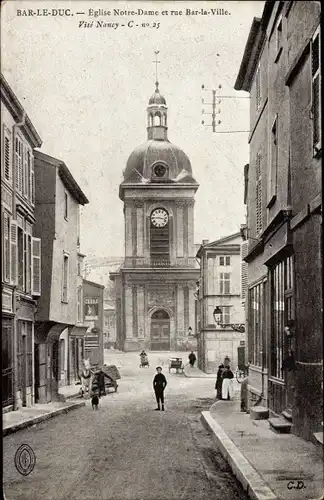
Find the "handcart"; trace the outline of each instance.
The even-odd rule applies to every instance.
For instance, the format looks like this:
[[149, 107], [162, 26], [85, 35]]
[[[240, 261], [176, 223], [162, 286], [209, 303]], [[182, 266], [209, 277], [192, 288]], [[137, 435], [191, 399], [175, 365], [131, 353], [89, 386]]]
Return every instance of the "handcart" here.
[[183, 363], [182, 358], [180, 358], [174, 357], [169, 360], [169, 374], [172, 368], [176, 370], [176, 373], [183, 373], [184, 368], [184, 364]]

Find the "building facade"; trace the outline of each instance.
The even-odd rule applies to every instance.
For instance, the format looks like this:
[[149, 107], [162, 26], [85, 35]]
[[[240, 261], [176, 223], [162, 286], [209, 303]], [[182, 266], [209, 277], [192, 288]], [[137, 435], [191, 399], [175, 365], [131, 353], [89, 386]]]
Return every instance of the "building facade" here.
[[6, 80], [1, 76], [1, 215], [2, 237], [2, 405], [4, 411], [32, 405], [34, 401], [34, 324], [37, 300], [41, 293], [40, 280], [40, 240], [36, 238], [34, 230], [35, 218], [34, 148], [41, 146], [41, 140], [24, 109]]
[[120, 198], [124, 204], [125, 228], [125, 260], [119, 272], [111, 273], [111, 277], [116, 283], [117, 342], [123, 350], [137, 350], [143, 348], [154, 350], [166, 350], [175, 349], [187, 339], [190, 332], [194, 332], [195, 314], [195, 283], [200, 275], [196, 265], [194, 239], [194, 196], [199, 186], [193, 177], [190, 162], [186, 154], [167, 139], [167, 108], [165, 98], [160, 94], [157, 82], [155, 92], [150, 99], [147, 109], [147, 142], [135, 149], [128, 159], [124, 175], [124, 179], [120, 186]]
[[249, 357], [251, 361], [249, 376], [249, 388], [251, 399], [260, 401], [276, 414], [283, 413], [292, 423], [293, 432], [309, 440], [320, 427], [322, 408], [322, 396], [321, 383], [323, 371], [322, 287], [321, 270], [321, 108], [320, 5], [316, 2], [266, 2], [262, 19], [254, 19], [234, 89], [250, 92], [251, 104], [250, 163], [246, 174], [247, 230], [248, 252], [245, 259], [248, 264], [248, 290], [247, 313]]
[[[245, 335], [243, 326], [245, 321], [244, 310], [241, 300], [241, 233], [237, 233], [212, 242], [204, 239], [197, 253], [197, 257], [200, 261], [200, 277], [198, 282], [197, 299], [198, 329], [198, 367], [206, 373], [216, 373], [218, 365], [222, 363], [227, 355], [231, 361], [231, 367], [235, 370], [238, 364], [238, 347], [244, 345]], [[213, 314], [216, 307], [220, 308], [222, 313], [218, 325]], [[234, 331], [230, 324], [241, 325], [241, 331]]]
[[102, 366], [104, 363], [104, 345], [103, 341], [104, 319], [104, 286], [87, 280], [83, 280], [84, 315], [84, 323], [88, 326], [84, 340], [84, 357], [90, 360], [91, 365], [95, 365]]
[[[38, 302], [35, 326], [35, 396], [37, 402], [49, 402], [59, 399], [58, 389], [62, 382], [62, 372], [67, 371], [68, 363], [62, 360], [67, 359], [69, 339], [68, 332], [78, 328], [78, 297], [77, 293], [78, 279], [79, 246], [80, 242], [79, 227], [80, 206], [89, 202], [68, 169], [64, 162], [43, 153], [35, 152], [35, 173], [36, 191], [35, 214], [35, 234], [42, 237], [42, 294]], [[87, 327], [80, 327], [80, 336], [85, 333]], [[68, 382], [69, 376], [64, 374], [64, 383]]]

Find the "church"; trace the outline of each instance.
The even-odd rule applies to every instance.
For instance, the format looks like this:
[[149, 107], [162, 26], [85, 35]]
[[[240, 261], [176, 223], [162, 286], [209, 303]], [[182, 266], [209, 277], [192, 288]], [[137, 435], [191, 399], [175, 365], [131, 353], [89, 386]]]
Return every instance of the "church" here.
[[161, 95], [157, 81], [154, 94], [150, 97], [147, 109], [147, 141], [132, 152], [128, 159], [119, 190], [119, 196], [124, 204], [125, 246], [125, 256], [123, 264], [118, 271], [110, 274], [110, 278], [115, 282], [116, 292], [116, 313], [117, 347], [125, 351], [136, 351], [144, 348], [153, 351], [176, 350], [189, 344], [195, 346], [195, 298], [196, 284], [200, 274], [195, 257], [194, 232], [194, 198], [199, 185], [193, 177], [191, 164], [186, 154], [168, 140], [168, 110], [165, 98]]

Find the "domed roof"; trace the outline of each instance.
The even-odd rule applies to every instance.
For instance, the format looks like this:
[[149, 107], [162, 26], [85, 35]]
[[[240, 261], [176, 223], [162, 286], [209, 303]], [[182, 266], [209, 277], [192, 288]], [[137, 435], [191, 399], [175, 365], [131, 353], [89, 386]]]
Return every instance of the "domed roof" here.
[[192, 177], [192, 170], [190, 161], [186, 154], [178, 147], [167, 140], [148, 140], [146, 143], [136, 148], [131, 154], [128, 159], [124, 173], [124, 182], [143, 182], [143, 178], [149, 180], [151, 179], [153, 165], [159, 162], [166, 164], [169, 170], [168, 180], [176, 182], [180, 173], [186, 172], [186, 176], [180, 176], [182, 182], [196, 182]]
[[158, 82], [156, 82], [156, 88], [154, 94], [150, 97], [149, 101], [149, 105], [155, 105], [153, 104], [160, 105], [166, 105], [166, 101], [165, 99], [160, 93], [158, 86]]

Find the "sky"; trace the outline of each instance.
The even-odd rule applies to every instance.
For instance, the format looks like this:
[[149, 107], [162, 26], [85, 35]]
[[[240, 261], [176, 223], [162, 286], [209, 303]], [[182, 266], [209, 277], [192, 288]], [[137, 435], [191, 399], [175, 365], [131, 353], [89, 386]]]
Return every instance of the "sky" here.
[[[235, 91], [234, 87], [253, 17], [261, 17], [264, 1], [232, 1], [228, 2], [178, 1], [169, 2], [157, 1], [126, 2], [120, 1], [31, 1], [7, 0], [2, 6], [1, 20], [2, 42], [2, 73], [25, 109], [43, 142], [41, 151], [64, 161], [89, 200], [81, 212], [81, 249], [84, 254], [105, 257], [124, 255], [124, 232], [123, 205], [118, 196], [119, 188], [128, 157], [135, 148], [146, 141], [146, 109], [149, 98], [155, 90], [155, 51], [159, 51], [158, 78], [168, 106], [168, 139], [183, 149], [191, 161], [194, 176], [200, 185], [196, 195], [195, 214], [195, 242], [200, 243], [204, 239], [214, 240], [238, 231], [245, 218], [243, 199], [244, 181], [244, 166], [249, 160], [248, 137], [249, 121], [249, 99], [223, 99], [217, 108], [221, 112], [216, 116], [221, 123], [213, 134], [212, 128], [201, 123], [211, 124], [211, 115], [202, 115], [202, 111], [211, 112], [212, 89], [217, 89], [219, 95], [248, 97], [248, 93]], [[70, 9], [71, 16], [39, 15], [44, 13], [43, 9]], [[123, 11], [142, 9], [138, 15], [114, 13], [114, 8]], [[96, 27], [97, 20], [115, 25], [113, 27]], [[140, 13], [147, 10], [158, 11], [158, 15], [150, 16]], [[91, 28], [80, 21], [95, 22]], [[29, 9], [34, 15], [21, 15]], [[218, 15], [211, 14], [211, 9], [218, 9]], [[94, 18], [91, 10], [101, 12]], [[210, 13], [203, 16], [201, 9]], [[202, 83], [207, 90], [201, 91]]]

